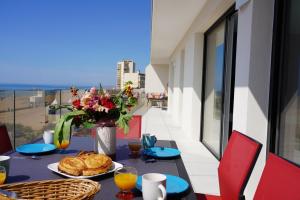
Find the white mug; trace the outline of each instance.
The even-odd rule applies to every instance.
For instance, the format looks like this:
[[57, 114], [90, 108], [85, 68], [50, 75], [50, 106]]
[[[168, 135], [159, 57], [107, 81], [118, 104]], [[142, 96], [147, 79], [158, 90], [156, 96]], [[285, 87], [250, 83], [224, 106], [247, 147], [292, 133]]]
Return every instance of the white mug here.
[[8, 176], [9, 172], [10, 164], [10, 156], [6, 156], [0, 155], [0, 166], [3, 166], [5, 168], [7, 176]]
[[143, 199], [146, 200], [162, 200], [166, 199], [167, 194], [166, 193], [166, 176], [162, 174], [156, 173], [147, 173], [149, 174], [144, 174], [142, 177], [142, 191]]
[[47, 144], [53, 144], [54, 130], [45, 130], [43, 135], [44, 143]]

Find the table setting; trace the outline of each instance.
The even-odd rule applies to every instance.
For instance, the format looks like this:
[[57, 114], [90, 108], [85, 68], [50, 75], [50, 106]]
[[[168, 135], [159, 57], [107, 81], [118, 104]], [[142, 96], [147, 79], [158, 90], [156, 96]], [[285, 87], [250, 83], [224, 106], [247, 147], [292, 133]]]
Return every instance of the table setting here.
[[[50, 166], [67, 156], [74, 156], [83, 151], [89, 151], [93, 150], [93, 137], [72, 137], [72, 141], [66, 153], [62, 154], [57, 150], [43, 154], [35, 154], [41, 158], [38, 160], [31, 159], [31, 155], [14, 152], [8, 155], [10, 158], [10, 172], [6, 183], [17, 183], [20, 181], [30, 181], [55, 179], [71, 179], [86, 178], [100, 183], [101, 187], [100, 191], [96, 193], [94, 199], [106, 199], [105, 196], [110, 196], [112, 199], [147, 199], [143, 194], [142, 184], [144, 175], [151, 174], [157, 174], [165, 176], [165, 180], [159, 181], [163, 186], [165, 183], [166, 197], [160, 197], [166, 199], [195, 199], [191, 186], [180, 155], [169, 159], [163, 158], [155, 157], [155, 162], [146, 162], [153, 157], [151, 155], [144, 159], [144, 148], [142, 145], [143, 141], [141, 141], [141, 147], [138, 156], [132, 156], [132, 153], [129, 147], [130, 140], [122, 139], [121, 140], [117, 139], [117, 146], [116, 159], [112, 161], [120, 164], [107, 172], [97, 176], [85, 177], [76, 177], [64, 174], [51, 168]], [[135, 178], [135, 184], [131, 184], [131, 194], [122, 198], [122, 196], [117, 197], [120, 189], [115, 181], [114, 174], [118, 170], [122, 169], [128, 167], [132, 167], [136, 169]], [[153, 147], [177, 149], [175, 141], [166, 141], [158, 140]], [[156, 190], [157, 195], [163, 194], [160, 190]], [[40, 139], [38, 143], [43, 142]]]
[[[72, 87], [71, 92], [75, 98], [72, 104], [76, 109], [62, 116], [56, 125], [55, 130], [45, 130], [42, 138], [29, 144], [19, 145], [14, 151], [0, 157], [0, 197], [7, 197], [7, 199], [29, 199], [36, 195], [48, 196], [44, 199], [143, 199], [147, 200], [166, 199], [196, 199], [181, 157], [175, 141], [157, 140], [154, 134], [146, 133], [142, 134], [141, 138], [117, 138], [115, 125], [128, 130], [128, 122], [131, 118], [127, 109], [133, 106], [134, 100], [130, 102], [122, 102], [122, 97], [111, 98], [103, 91], [93, 88], [84, 94], [84, 98], [79, 101], [76, 88]], [[91, 130], [89, 135], [83, 137], [72, 135], [71, 125], [84, 125]], [[27, 188], [43, 185], [47, 189], [59, 184], [67, 187], [58, 187], [50, 193], [40, 190], [28, 190]], [[85, 185], [78, 197], [67, 186], [72, 184], [79, 185]], [[108, 120], [110, 114], [113, 110], [121, 113], [116, 120]], [[130, 83], [120, 95], [125, 94], [132, 98]], [[99, 113], [106, 118], [100, 122], [94, 119]], [[92, 119], [97, 125], [91, 126]], [[92, 117], [86, 113], [93, 111]], [[101, 99], [105, 99], [104, 103], [100, 105]], [[59, 193], [66, 196], [54, 196]], [[99, 109], [101, 105], [101, 110], [90, 110], [95, 108]], [[110, 109], [106, 109], [105, 105], [109, 105]], [[72, 192], [75, 196], [67, 196]], [[78, 103], [85, 102], [84, 106]], [[17, 198], [11, 197], [17, 195]]]

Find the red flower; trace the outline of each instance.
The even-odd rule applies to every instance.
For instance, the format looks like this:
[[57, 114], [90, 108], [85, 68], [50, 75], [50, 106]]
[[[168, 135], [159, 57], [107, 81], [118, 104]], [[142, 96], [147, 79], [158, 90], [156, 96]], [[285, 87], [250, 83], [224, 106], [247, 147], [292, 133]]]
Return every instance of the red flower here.
[[80, 109], [82, 108], [81, 104], [80, 99], [77, 99], [73, 101], [72, 104], [75, 108], [79, 110]]
[[101, 105], [109, 109], [110, 111], [110, 109], [114, 109], [116, 107], [115, 104], [111, 101], [112, 100], [106, 97], [102, 97], [100, 101], [101, 101]]

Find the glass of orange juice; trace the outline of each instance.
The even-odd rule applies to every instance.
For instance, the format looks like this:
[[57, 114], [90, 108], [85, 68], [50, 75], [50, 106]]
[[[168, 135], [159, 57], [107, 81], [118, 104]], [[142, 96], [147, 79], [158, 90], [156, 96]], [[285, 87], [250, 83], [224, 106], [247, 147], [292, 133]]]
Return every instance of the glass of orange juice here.
[[135, 188], [138, 176], [137, 174], [137, 170], [133, 167], [126, 166], [126, 167], [121, 168], [117, 169], [114, 173], [114, 181], [116, 185], [120, 190], [120, 192], [115, 196], [119, 199], [130, 199], [134, 198], [134, 194], [130, 191]]
[[59, 135], [58, 134], [54, 134], [54, 144], [57, 148], [59, 151], [59, 153], [63, 154], [65, 153], [65, 149], [67, 149], [69, 147], [70, 143], [70, 138], [71, 140], [70, 134], [63, 135], [63, 138], [59, 138]]
[[0, 185], [4, 184], [4, 183], [6, 179], [6, 171], [5, 167], [1, 166], [0, 167]]

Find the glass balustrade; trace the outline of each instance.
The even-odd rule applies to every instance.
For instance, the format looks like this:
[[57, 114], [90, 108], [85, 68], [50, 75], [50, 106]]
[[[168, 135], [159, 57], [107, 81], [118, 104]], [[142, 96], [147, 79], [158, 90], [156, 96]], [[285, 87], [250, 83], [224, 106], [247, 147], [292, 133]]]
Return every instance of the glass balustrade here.
[[[0, 124], [5, 124], [14, 147], [18, 146], [22, 144], [32, 142], [42, 137], [44, 130], [54, 129], [56, 123], [60, 117], [68, 111], [67, 109], [58, 110], [52, 109], [56, 105], [64, 105], [71, 104], [72, 100], [72, 97], [69, 90], [0, 90]], [[145, 94], [141, 93], [138, 100], [139, 104], [132, 111], [132, 113], [142, 106], [146, 103]], [[85, 90], [79, 90], [79, 95], [82, 96]]]

